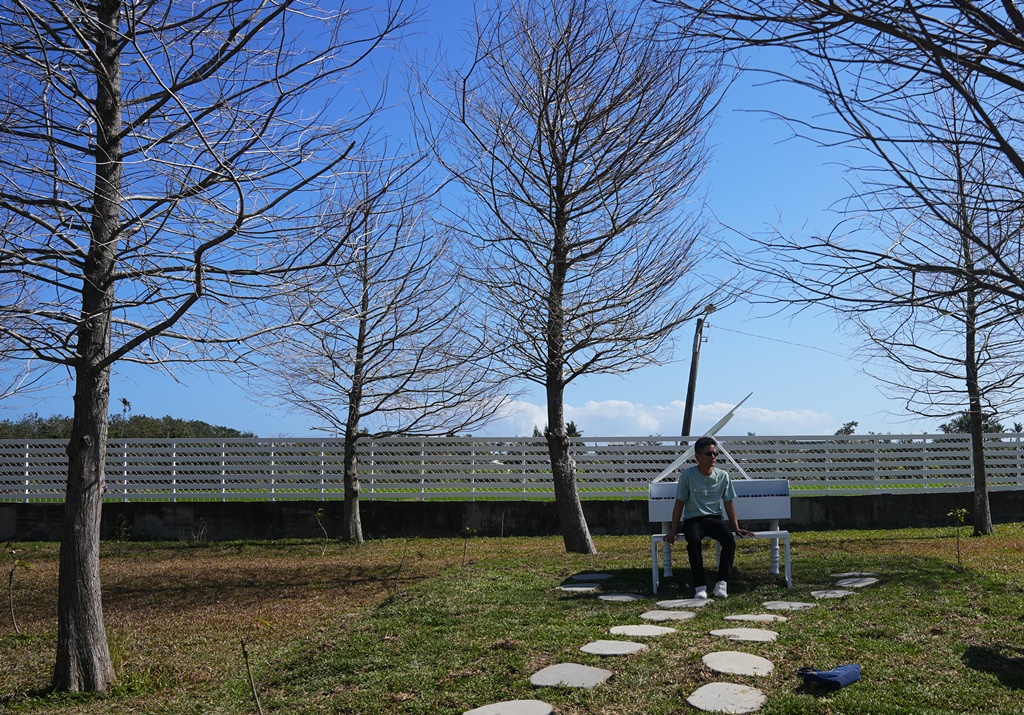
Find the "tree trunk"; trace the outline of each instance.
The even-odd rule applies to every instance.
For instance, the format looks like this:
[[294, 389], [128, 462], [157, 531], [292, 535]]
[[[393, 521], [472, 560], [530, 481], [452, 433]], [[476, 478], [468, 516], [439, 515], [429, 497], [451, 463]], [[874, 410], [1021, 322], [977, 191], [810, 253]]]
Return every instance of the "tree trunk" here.
[[567, 433], [564, 415], [564, 376], [563, 367], [565, 343], [564, 289], [568, 266], [563, 213], [556, 210], [556, 228], [552, 251], [552, 270], [548, 298], [545, 380], [548, 420], [545, 435], [548, 445], [556, 505], [566, 551], [570, 553], [595, 554], [596, 548], [589, 532], [576, 484], [576, 465], [571, 455], [571, 442]]
[[549, 453], [557, 510], [565, 548], [568, 553], [596, 554], [597, 550], [592, 540], [582, 507], [576, 483], [576, 465], [571, 453], [571, 440], [567, 433], [564, 417], [564, 387], [558, 377], [548, 374], [547, 401], [548, 423], [545, 432]]
[[974, 325], [969, 323], [967, 332], [969, 349], [967, 353], [967, 384], [969, 403], [971, 447], [972, 458], [974, 495], [973, 526], [973, 533], [975, 536], [993, 534], [993, 529], [987, 485], [986, 463], [984, 449], [984, 418], [978, 386], [977, 376], [978, 368], [973, 350], [974, 344]]
[[362, 289], [360, 304], [360, 313], [353, 365], [352, 380], [348, 396], [348, 407], [344, 443], [344, 487], [343, 536], [345, 540], [361, 544], [363, 540], [359, 503], [360, 491], [356, 447], [360, 429], [360, 414], [363, 396], [363, 382], [365, 378], [365, 357], [368, 328], [368, 315], [370, 303], [369, 288], [368, 252], [364, 252], [363, 258]]
[[[966, 292], [965, 331], [965, 352], [966, 382], [970, 419], [970, 424], [974, 495], [973, 532], [974, 536], [992, 534], [993, 530], [987, 484], [986, 463], [984, 449], [984, 416], [982, 408], [977, 351], [977, 287], [973, 280], [969, 281]], [[974, 275], [974, 263], [970, 243], [964, 238], [964, 250], [965, 264], [969, 278]]]
[[82, 311], [77, 330], [74, 412], [71, 438], [68, 445], [69, 463], [59, 564], [58, 601], [58, 639], [53, 685], [58, 690], [106, 692], [114, 678], [103, 619], [99, 563], [101, 511], [104, 490], [110, 383], [109, 358], [122, 185], [121, 120], [119, 34], [120, 0], [101, 0], [95, 7], [97, 23], [96, 55], [96, 162], [89, 249], [83, 266]]
[[571, 440], [566, 432], [564, 421], [553, 423], [560, 425], [561, 429], [551, 429], [552, 413], [557, 412], [560, 419], [562, 414], [561, 400], [559, 395], [557, 409], [552, 410], [552, 398], [549, 397], [549, 425], [545, 432], [550, 456], [556, 503], [565, 550], [570, 553], [596, 554], [597, 551], [590, 534], [583, 511], [576, 484], [576, 466], [571, 454]]
[[77, 376], [72, 436], [68, 446], [69, 469], [59, 563], [57, 653], [52, 686], [57, 690], [105, 692], [115, 677], [109, 653], [103, 618], [99, 564], [101, 511], [104, 488], [104, 470], [109, 388], [109, 371], [89, 375], [87, 369], [80, 369]]
[[342, 536], [345, 540], [361, 544], [363, 540], [360, 511], [360, 486], [358, 476], [356, 445], [359, 436], [357, 420], [354, 426], [350, 423], [346, 429], [344, 441], [344, 498]]

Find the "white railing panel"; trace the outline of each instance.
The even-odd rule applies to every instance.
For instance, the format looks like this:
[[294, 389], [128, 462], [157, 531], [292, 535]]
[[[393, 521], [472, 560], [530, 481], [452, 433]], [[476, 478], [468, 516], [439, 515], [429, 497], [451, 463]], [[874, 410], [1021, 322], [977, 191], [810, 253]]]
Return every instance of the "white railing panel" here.
[[[322, 499], [343, 499], [343, 453], [337, 439], [300, 439], [239, 439], [111, 440], [107, 446], [106, 499], [126, 501]], [[751, 478], [787, 478], [795, 494], [858, 494], [972, 490], [972, 471], [970, 439], [965, 435], [722, 437], [718, 438]], [[361, 439], [358, 450], [362, 499], [552, 499], [553, 489], [546, 442], [532, 438], [408, 438]], [[573, 440], [578, 484], [582, 499], [646, 498], [648, 482], [685, 450], [688, 441], [678, 438], [640, 437], [599, 437]], [[62, 501], [67, 468], [66, 442], [59, 440], [0, 440], [0, 501]], [[993, 490], [1024, 488], [1024, 449], [1019, 435], [986, 435], [987, 482]]]

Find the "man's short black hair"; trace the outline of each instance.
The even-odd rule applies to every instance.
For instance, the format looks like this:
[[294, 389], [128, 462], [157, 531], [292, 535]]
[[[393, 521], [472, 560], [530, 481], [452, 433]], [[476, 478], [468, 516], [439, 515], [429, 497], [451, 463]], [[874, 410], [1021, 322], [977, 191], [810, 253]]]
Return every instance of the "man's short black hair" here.
[[717, 446], [716, 440], [710, 436], [702, 436], [695, 442], [694, 447], [695, 453], [701, 452], [706, 448], [710, 446]]

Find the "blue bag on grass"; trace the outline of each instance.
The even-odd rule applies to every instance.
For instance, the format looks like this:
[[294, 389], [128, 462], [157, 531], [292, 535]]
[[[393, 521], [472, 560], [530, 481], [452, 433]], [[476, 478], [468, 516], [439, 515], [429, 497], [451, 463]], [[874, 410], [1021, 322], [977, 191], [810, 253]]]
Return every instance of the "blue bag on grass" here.
[[860, 668], [859, 664], [844, 664], [829, 670], [819, 670], [808, 667], [800, 668], [798, 672], [803, 678], [805, 684], [835, 690], [857, 682], [861, 679]]

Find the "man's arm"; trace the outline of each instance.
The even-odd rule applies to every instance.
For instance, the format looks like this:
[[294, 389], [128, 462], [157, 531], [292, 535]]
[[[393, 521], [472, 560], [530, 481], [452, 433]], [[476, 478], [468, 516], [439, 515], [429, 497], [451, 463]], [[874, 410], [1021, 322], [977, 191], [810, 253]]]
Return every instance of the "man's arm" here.
[[664, 538], [664, 541], [670, 544], [674, 543], [675, 540], [678, 533], [678, 525], [684, 506], [684, 502], [677, 499], [674, 504], [670, 529]]
[[753, 532], [740, 528], [734, 504], [732, 500], [727, 501], [723, 501], [723, 504], [728, 521], [731, 529], [735, 534], [743, 536], [749, 536], [753, 535]]

